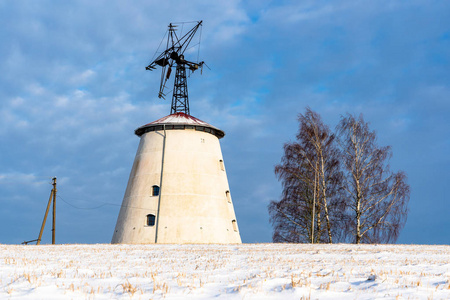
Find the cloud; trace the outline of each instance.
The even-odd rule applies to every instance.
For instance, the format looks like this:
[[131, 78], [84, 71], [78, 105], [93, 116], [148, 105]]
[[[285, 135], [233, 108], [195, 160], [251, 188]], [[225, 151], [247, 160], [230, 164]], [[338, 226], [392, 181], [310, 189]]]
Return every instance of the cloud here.
[[[422, 198], [440, 198], [440, 191], [430, 192], [421, 184], [423, 178], [440, 174], [440, 178], [447, 176], [449, 146], [448, 137], [450, 40], [448, 36], [449, 4], [441, 2], [430, 5], [423, 1], [395, 2], [389, 1], [373, 2], [261, 1], [257, 2], [225, 1], [212, 4], [204, 0], [187, 2], [171, 1], [139, 1], [132, 3], [117, 1], [36, 2], [24, 4], [18, 0], [0, 8], [0, 70], [0, 171], [9, 183], [11, 176], [18, 176], [26, 182], [41, 182], [38, 176], [61, 178], [61, 196], [71, 203], [82, 205], [121, 202], [139, 139], [132, 133], [135, 128], [168, 114], [170, 101], [156, 98], [161, 73], [144, 71], [170, 22], [204, 20], [200, 56], [211, 69], [204, 68], [202, 76], [197, 72], [188, 79], [192, 114], [224, 130], [227, 135], [221, 142], [239, 225], [244, 241], [270, 241], [270, 227], [266, 210], [267, 203], [280, 195], [280, 186], [273, 174], [273, 166], [281, 159], [283, 143], [293, 139], [297, 130], [296, 116], [308, 106], [322, 115], [332, 129], [343, 113], [363, 114], [378, 133], [380, 145], [393, 145], [394, 153], [392, 165], [408, 172], [413, 189], [412, 208], [427, 210], [419, 204]], [[119, 210], [112, 206], [101, 212], [77, 210], [60, 205], [67, 242], [108, 242]], [[7, 208], [16, 212], [23, 203], [33, 203], [37, 189], [46, 199], [48, 186], [36, 185], [22, 190], [8, 184], [0, 184], [1, 200], [18, 199]], [[421, 163], [429, 155], [433, 164]], [[101, 228], [89, 235], [89, 228]], [[17, 238], [9, 236], [6, 242], [13, 242]]]
[[34, 174], [29, 174], [14, 172], [10, 172], [12, 173], [0, 173], [0, 184], [25, 184], [29, 185], [36, 186], [44, 184], [51, 182], [51, 177], [45, 178], [47, 177], [39, 177]]

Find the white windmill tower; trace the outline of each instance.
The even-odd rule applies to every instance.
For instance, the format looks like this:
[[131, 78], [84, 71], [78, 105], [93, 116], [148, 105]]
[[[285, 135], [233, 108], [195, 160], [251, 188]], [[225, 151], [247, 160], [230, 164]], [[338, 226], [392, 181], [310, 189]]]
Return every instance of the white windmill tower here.
[[176, 34], [176, 26], [169, 24], [167, 47], [146, 69], [153, 70], [158, 66], [162, 66], [162, 72], [159, 98], [163, 98], [165, 85], [170, 75], [172, 67], [176, 68], [175, 80], [172, 101], [171, 114], [136, 129], [135, 134], [140, 137], [140, 142], [135, 158], [111, 243], [143, 244], [160, 243], [241, 243], [240, 237], [219, 141], [225, 135], [223, 131], [190, 115], [186, 75], [186, 67], [192, 72], [203, 66], [204, 62], [195, 63], [184, 59], [184, 54], [195, 34], [201, 25], [201, 21], [180, 39]]

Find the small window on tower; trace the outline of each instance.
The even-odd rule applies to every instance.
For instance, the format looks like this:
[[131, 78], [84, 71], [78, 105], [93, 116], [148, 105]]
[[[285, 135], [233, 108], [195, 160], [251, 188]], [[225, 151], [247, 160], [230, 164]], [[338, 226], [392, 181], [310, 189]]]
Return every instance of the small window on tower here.
[[225, 170], [224, 165], [224, 163], [222, 159], [220, 161], [219, 159], [220, 168], [223, 172]]
[[230, 193], [227, 189], [226, 193], [226, 197], [228, 202], [231, 203], [231, 200]]
[[153, 185], [152, 188], [152, 196], [158, 196], [160, 192], [160, 190], [159, 186], [155, 185]]
[[237, 223], [236, 220], [232, 220], [232, 223], [233, 229], [236, 233], [238, 231], [237, 227]]
[[146, 225], [149, 226], [154, 226], [155, 224], [155, 222], [156, 216], [152, 214], [148, 214], [146, 218]]

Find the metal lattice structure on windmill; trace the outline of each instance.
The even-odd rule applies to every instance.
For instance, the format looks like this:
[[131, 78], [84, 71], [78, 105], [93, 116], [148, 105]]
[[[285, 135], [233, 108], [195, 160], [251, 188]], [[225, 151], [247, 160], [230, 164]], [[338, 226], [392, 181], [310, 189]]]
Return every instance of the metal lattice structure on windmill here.
[[203, 67], [204, 62], [194, 62], [186, 60], [184, 54], [189, 48], [193, 39], [199, 28], [201, 29], [202, 21], [199, 21], [195, 26], [184, 35], [179, 38], [176, 32], [178, 25], [169, 24], [168, 29], [166, 48], [161, 54], [146, 67], [147, 70], [154, 70], [158, 66], [162, 66], [160, 87], [158, 97], [164, 99], [166, 86], [172, 71], [172, 67], [176, 67], [176, 72], [175, 77], [171, 109], [171, 114], [182, 112], [190, 115], [188, 93], [186, 70], [187, 69], [193, 72]]
[[171, 110], [171, 114], [139, 127], [134, 131], [140, 140], [111, 242], [125, 244], [192, 244], [196, 243], [211, 244], [240, 244], [241, 240], [219, 140], [225, 136], [225, 132], [220, 129], [190, 115], [186, 73], [195, 71], [203, 66], [204, 62], [194, 62], [186, 60], [184, 55], [193, 52], [193, 47], [200, 44], [191, 41], [203, 22], [201, 21], [182, 37], [178, 38], [175, 25], [169, 25], [166, 49], [145, 68], [152, 71], [159, 65], [162, 69], [159, 97], [164, 98], [167, 81], [169, 80], [172, 68], [176, 68]]

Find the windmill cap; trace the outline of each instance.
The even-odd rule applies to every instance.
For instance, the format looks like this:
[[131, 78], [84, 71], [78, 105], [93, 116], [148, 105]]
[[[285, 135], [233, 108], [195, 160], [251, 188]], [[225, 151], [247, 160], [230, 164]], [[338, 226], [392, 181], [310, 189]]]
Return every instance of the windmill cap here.
[[182, 112], [178, 112], [164, 117], [135, 129], [135, 133], [137, 136], [141, 136], [146, 133], [151, 131], [170, 130], [175, 130], [194, 129], [197, 131], [201, 131], [213, 134], [219, 139], [225, 136], [225, 132], [203, 121], [192, 116], [186, 114]]

